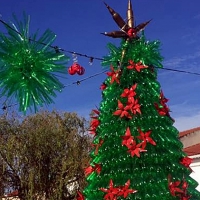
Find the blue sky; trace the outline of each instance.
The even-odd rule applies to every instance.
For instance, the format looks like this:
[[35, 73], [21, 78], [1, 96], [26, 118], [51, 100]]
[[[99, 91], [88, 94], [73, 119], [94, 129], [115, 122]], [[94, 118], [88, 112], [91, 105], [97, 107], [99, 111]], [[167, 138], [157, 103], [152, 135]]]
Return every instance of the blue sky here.
[[[102, 0], [9, 0], [5, 1], [1, 0], [0, 14], [2, 20], [7, 21], [12, 20], [12, 14], [15, 13], [20, 20], [24, 11], [31, 16], [31, 33], [36, 32], [39, 28], [39, 33], [43, 33], [48, 28], [57, 34], [57, 38], [54, 44], [63, 49], [101, 58], [109, 53], [106, 45], [110, 42], [118, 45], [120, 40], [107, 37], [100, 34], [101, 32], [117, 30], [119, 29], [112, 19]], [[163, 63], [164, 67], [174, 69], [200, 73], [200, 9], [200, 0], [161, 0], [132, 0], [133, 7], [136, 24], [152, 19], [151, 23], [145, 28], [145, 33], [148, 40], [158, 40], [162, 43], [160, 52], [164, 58]], [[165, 96], [169, 100], [168, 104], [171, 111], [171, 115], [175, 120], [175, 125], [180, 131], [200, 126], [200, 96], [199, 92], [200, 84], [200, 76], [163, 70], [159, 70], [158, 79]], [[100, 61], [94, 60], [93, 64], [89, 66], [89, 59], [78, 56], [78, 62], [87, 70], [83, 76], [71, 76], [67, 74], [61, 81], [67, 86], [59, 95], [53, 100], [56, 102], [45, 109], [54, 109], [62, 111], [75, 112], [87, 118], [91, 110], [98, 106], [101, 100], [101, 92], [99, 88], [106, 77], [105, 73], [86, 80], [77, 85], [72, 83], [103, 71]], [[128, 0], [106, 0], [104, 1], [117, 11], [125, 20]], [[73, 62], [71, 54], [66, 54], [71, 58], [66, 67], [69, 67]], [[0, 23], [0, 30], [4, 30], [2, 25]]]

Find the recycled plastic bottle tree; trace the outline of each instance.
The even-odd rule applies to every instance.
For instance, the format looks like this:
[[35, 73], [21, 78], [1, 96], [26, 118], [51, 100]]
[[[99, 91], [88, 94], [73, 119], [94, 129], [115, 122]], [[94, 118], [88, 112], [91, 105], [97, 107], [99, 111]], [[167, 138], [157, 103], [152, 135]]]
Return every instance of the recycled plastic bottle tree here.
[[191, 160], [182, 150], [182, 145], [178, 138], [179, 131], [173, 126], [174, 121], [170, 116], [168, 107], [166, 104], [168, 100], [164, 96], [157, 78], [157, 69], [162, 67], [162, 58], [159, 53], [159, 41], [150, 42], [145, 39], [144, 34], [138, 34], [150, 21], [134, 26], [134, 22], [131, 1], [129, 0], [128, 4], [127, 19], [127, 23], [123, 20], [119, 14], [106, 4], [109, 11], [121, 30], [103, 34], [116, 38], [122, 38], [121, 46], [118, 48], [111, 44], [108, 45], [110, 50], [110, 55], [104, 58], [103, 65], [110, 65], [111, 71], [107, 73], [108, 77], [101, 86], [102, 92], [102, 101], [98, 110], [94, 110], [95, 115], [91, 122], [90, 133], [94, 135], [93, 146], [95, 147], [91, 153], [91, 161], [89, 166], [85, 169], [85, 173], [88, 184], [83, 192], [78, 191], [77, 200], [119, 200], [123, 199], [132, 200], [174, 200], [178, 199], [185, 200], [195, 200], [200, 199], [200, 193], [196, 191], [197, 183], [189, 176], [191, 172], [190, 166]]

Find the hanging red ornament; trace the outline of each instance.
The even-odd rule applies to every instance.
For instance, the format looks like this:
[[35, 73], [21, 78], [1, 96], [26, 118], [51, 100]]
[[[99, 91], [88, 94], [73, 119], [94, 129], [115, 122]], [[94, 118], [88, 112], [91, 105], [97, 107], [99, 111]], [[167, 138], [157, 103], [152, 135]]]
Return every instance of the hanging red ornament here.
[[70, 75], [73, 75], [77, 73], [79, 75], [83, 75], [85, 73], [85, 69], [77, 63], [75, 63], [77, 62], [73, 63], [71, 67], [69, 67], [68, 72]]
[[79, 75], [83, 75], [85, 73], [85, 69], [81, 66], [79, 65], [78, 69], [77, 70], [77, 74]]
[[68, 72], [70, 75], [74, 75], [76, 72], [76, 71], [72, 66], [68, 68]]

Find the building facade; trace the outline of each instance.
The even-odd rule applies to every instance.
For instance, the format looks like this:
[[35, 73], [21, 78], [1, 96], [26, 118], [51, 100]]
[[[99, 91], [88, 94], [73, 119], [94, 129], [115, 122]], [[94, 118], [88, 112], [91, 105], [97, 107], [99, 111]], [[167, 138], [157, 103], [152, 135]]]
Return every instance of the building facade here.
[[198, 127], [192, 129], [180, 132], [179, 136], [180, 140], [183, 144], [184, 152], [187, 153], [188, 156], [193, 159], [193, 160], [190, 166], [193, 171], [191, 175], [192, 178], [196, 180], [199, 184], [199, 185], [197, 188], [198, 191], [200, 191], [200, 127]]

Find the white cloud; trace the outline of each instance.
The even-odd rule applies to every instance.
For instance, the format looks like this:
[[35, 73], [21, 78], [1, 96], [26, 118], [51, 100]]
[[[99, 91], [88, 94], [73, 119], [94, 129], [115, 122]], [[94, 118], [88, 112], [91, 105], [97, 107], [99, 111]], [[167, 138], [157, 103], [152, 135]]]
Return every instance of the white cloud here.
[[195, 115], [189, 116], [184, 116], [175, 118], [175, 121], [174, 126], [180, 131], [182, 131], [198, 127], [200, 127], [200, 113]]
[[180, 57], [176, 57], [171, 59], [169, 59], [163, 62], [163, 66], [166, 67], [172, 67], [173, 65], [173, 69], [179, 68], [179, 67], [183, 68], [183, 66], [187, 66], [188, 69], [188, 65], [187, 61], [190, 61], [189, 66], [191, 69], [191, 64], [193, 68], [195, 66], [196, 66], [196, 62], [195, 65], [194, 65], [193, 66], [191, 61], [193, 60], [194, 61], [196, 59], [200, 57], [200, 51], [196, 51], [194, 54], [186, 55]]
[[200, 127], [200, 106], [189, 105], [188, 106], [187, 101], [186, 101], [181, 104], [170, 106], [170, 110], [172, 110], [172, 114], [171, 115], [175, 120], [174, 126], [180, 131], [182, 131], [198, 127]]

